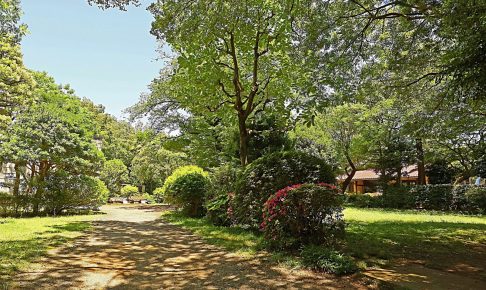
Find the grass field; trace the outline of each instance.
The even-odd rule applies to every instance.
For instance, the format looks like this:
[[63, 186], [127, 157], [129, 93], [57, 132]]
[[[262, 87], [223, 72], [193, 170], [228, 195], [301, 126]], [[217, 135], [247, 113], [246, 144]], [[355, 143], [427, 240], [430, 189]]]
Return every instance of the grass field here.
[[57, 246], [66, 242], [78, 236], [90, 226], [89, 222], [94, 216], [67, 216], [65, 217], [37, 217], [39, 218], [0, 219], [0, 281], [8, 278], [13, 272], [23, 268], [35, 259], [44, 254], [51, 247]]
[[[457, 270], [454, 266], [471, 269], [481, 267], [486, 259], [486, 217], [479, 217], [427, 212], [347, 208], [345, 212], [345, 218], [348, 225], [347, 229], [346, 250], [354, 256], [367, 261], [372, 265], [376, 262], [399, 258], [416, 261], [429, 267], [444, 270]], [[480, 275], [482, 279], [486, 279], [484, 271], [471, 271], [471, 275]]]
[[[357, 259], [361, 264], [365, 263], [369, 266], [381, 265], [395, 259], [404, 259], [417, 261], [427, 266], [442, 270], [449, 269], [454, 265], [468, 265], [473, 268], [483, 265], [486, 258], [486, 217], [465, 216], [432, 212], [348, 208], [344, 211], [347, 224], [346, 239], [343, 250]], [[163, 216], [166, 220], [186, 228], [192, 231], [210, 243], [222, 246], [229, 250], [251, 255], [264, 247], [261, 235], [237, 228], [216, 227], [212, 225], [205, 219], [194, 219], [183, 217], [175, 213], [168, 212]], [[298, 264], [298, 260], [288, 258], [286, 262]], [[472, 271], [470, 275], [485, 275]], [[277, 254], [283, 260], [287, 259], [281, 254]]]

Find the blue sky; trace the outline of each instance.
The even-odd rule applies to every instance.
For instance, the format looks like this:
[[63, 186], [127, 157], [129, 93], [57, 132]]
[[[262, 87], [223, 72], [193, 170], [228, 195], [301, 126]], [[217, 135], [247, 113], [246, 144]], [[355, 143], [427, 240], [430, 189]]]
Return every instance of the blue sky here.
[[70, 84], [78, 96], [91, 98], [95, 103], [104, 105], [108, 113], [121, 117], [124, 109], [137, 102], [140, 94], [147, 90], [147, 86], [163, 65], [162, 61], [157, 62], [157, 44], [154, 37], [149, 33], [152, 16], [146, 9], [149, 1], [142, 1], [143, 5], [139, 7], [131, 7], [125, 12], [114, 10], [103, 10], [88, 5], [86, 0], [22, 0], [23, 20], [29, 27], [29, 34], [25, 36], [22, 45], [25, 65], [31, 69], [48, 72], [58, 83]]

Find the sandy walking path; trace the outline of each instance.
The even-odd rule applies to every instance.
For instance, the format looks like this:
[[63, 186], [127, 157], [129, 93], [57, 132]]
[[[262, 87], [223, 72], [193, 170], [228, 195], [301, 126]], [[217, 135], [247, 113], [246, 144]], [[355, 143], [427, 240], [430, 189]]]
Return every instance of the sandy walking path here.
[[13, 288], [30, 289], [278, 289], [358, 289], [364, 287], [354, 282], [352, 278], [341, 278], [313, 273], [308, 271], [292, 271], [279, 267], [263, 258], [245, 258], [208, 244], [189, 232], [178, 227], [167, 223], [159, 218], [163, 208], [154, 206], [107, 206], [102, 209], [106, 214], [97, 219], [93, 224], [92, 230], [71, 244], [49, 252], [48, 256], [42, 259], [33, 270], [19, 274], [14, 277]]

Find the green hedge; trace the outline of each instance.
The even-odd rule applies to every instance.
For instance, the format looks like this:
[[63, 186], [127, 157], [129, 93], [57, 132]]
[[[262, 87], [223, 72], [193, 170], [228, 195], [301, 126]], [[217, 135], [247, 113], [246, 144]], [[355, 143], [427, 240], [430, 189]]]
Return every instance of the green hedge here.
[[464, 185], [453, 186], [449, 184], [431, 184], [427, 185], [421, 185], [409, 187], [402, 186], [400, 187], [389, 187], [385, 189], [383, 195], [373, 196], [365, 194], [347, 194], [347, 204], [357, 207], [366, 208], [370, 207], [402, 209], [419, 209], [445, 211], [453, 211], [471, 213], [486, 213], [486, 186]]

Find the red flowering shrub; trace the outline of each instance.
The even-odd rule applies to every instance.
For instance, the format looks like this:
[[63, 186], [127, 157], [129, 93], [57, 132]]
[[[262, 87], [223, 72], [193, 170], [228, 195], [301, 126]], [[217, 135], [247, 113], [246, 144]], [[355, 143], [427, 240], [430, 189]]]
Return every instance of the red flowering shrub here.
[[323, 183], [318, 184], [300, 184], [289, 186], [278, 191], [268, 199], [264, 206], [263, 213], [263, 221], [260, 227], [270, 247], [281, 249], [294, 249], [306, 244], [333, 244], [344, 235], [344, 225], [342, 209], [343, 198], [334, 185]]
[[234, 218], [233, 223], [257, 229], [262, 222], [262, 208], [264, 204], [270, 196], [280, 189], [293, 184], [325, 182], [331, 183], [335, 181], [335, 177], [331, 166], [325, 161], [321, 159], [303, 152], [285, 151], [268, 154], [256, 160], [247, 166], [245, 168], [238, 177], [235, 188], [235, 196], [231, 203]]

